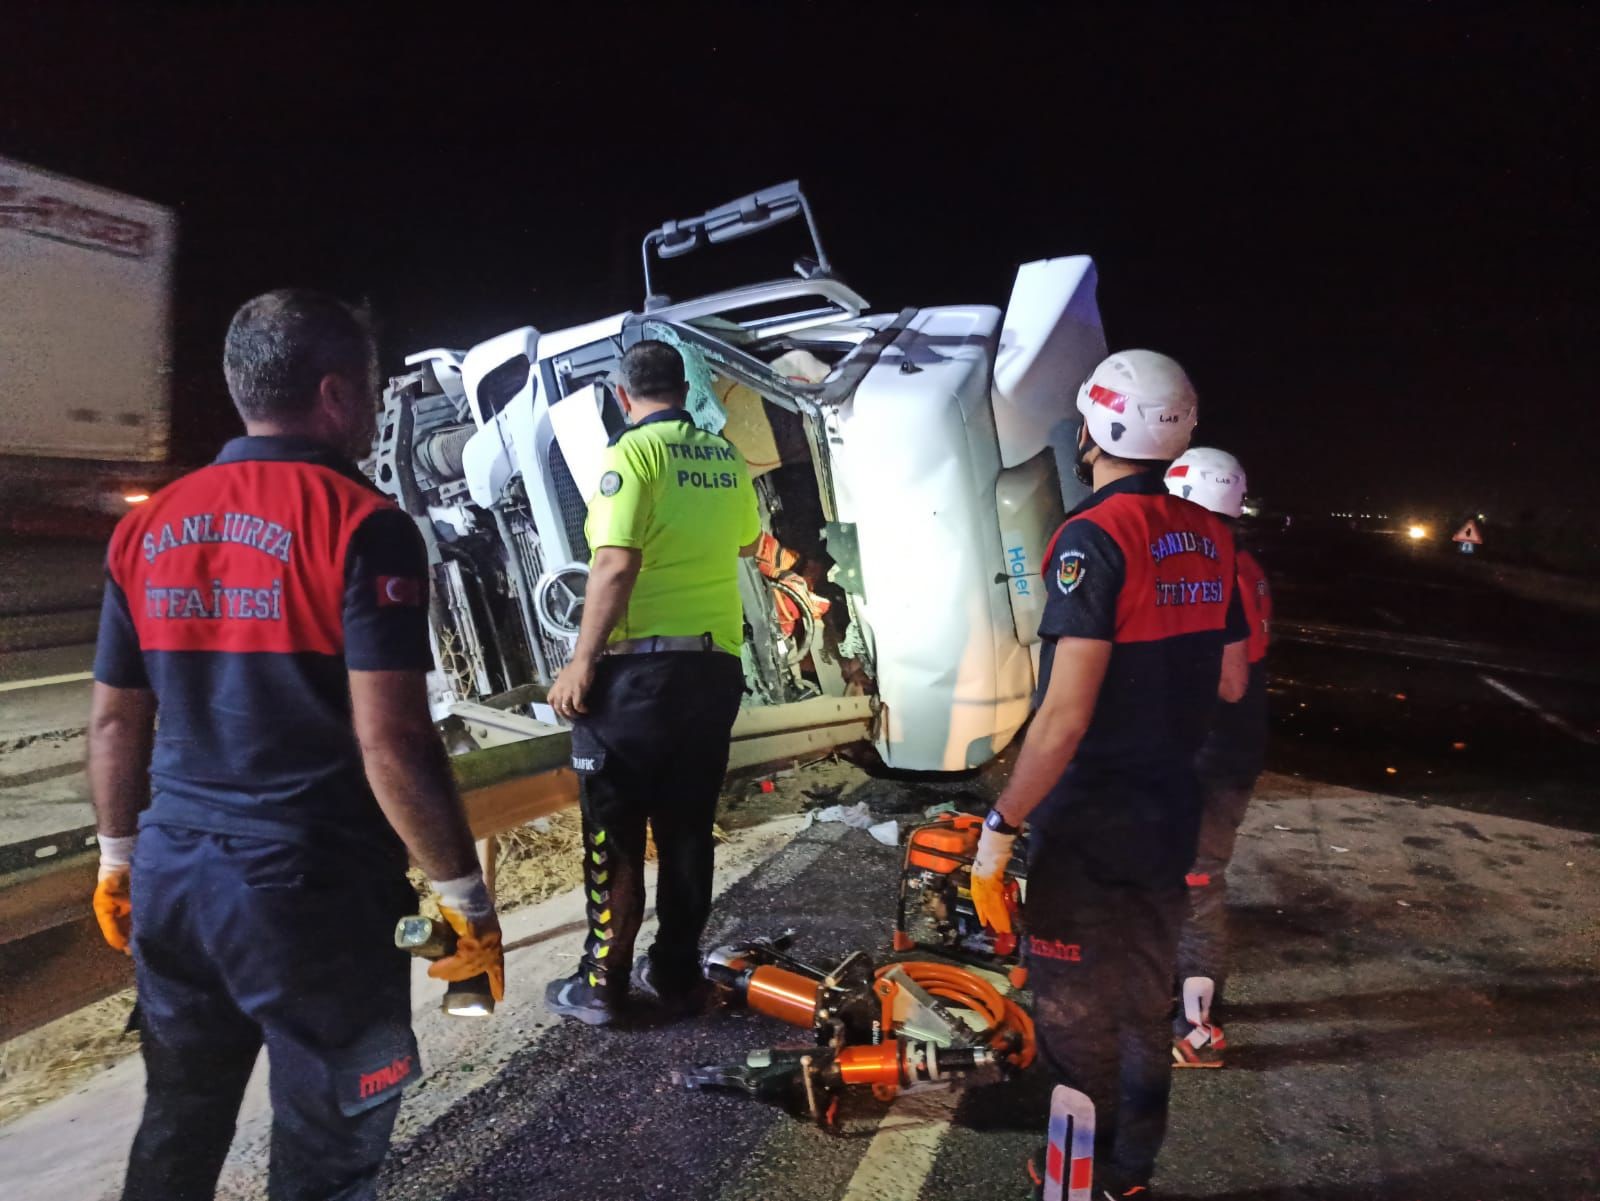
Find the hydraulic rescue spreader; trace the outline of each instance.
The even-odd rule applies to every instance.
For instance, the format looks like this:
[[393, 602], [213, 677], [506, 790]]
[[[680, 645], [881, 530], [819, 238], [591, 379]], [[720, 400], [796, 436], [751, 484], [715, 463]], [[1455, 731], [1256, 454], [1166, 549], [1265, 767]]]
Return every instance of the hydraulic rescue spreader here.
[[691, 1088], [726, 1088], [803, 1111], [824, 1127], [834, 1124], [841, 1095], [852, 1086], [870, 1087], [875, 1098], [888, 1102], [904, 1087], [953, 1082], [989, 1068], [994, 1075], [1030, 1064], [1035, 1053], [1033, 1024], [1025, 1012], [975, 972], [951, 964], [912, 960], [876, 968], [863, 952], [855, 952], [831, 969], [819, 968], [789, 955], [790, 934], [719, 949], [707, 956], [704, 974], [731, 1000], [813, 1034], [815, 1045], [753, 1051], [742, 1064], [698, 1067], [678, 1074], [680, 1082]]

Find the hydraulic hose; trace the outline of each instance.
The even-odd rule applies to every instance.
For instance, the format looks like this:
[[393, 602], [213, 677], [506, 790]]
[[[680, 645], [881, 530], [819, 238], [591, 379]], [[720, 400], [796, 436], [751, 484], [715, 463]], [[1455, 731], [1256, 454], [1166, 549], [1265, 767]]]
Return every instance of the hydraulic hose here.
[[915, 983], [933, 996], [959, 1005], [983, 1016], [988, 1022], [987, 1036], [993, 1049], [1017, 1068], [1027, 1068], [1036, 1056], [1036, 1040], [1033, 1022], [1028, 1014], [976, 973], [950, 964], [921, 960], [908, 960], [888, 965], [877, 970], [876, 976], [880, 978], [893, 969], [902, 971]]

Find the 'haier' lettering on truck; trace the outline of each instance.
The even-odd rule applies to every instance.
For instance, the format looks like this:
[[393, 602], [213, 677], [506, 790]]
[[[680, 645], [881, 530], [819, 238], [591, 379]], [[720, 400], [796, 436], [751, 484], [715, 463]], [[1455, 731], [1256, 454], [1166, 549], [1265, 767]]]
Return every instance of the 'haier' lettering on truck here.
[[1007, 553], [1009, 572], [1018, 596], [1031, 596], [1029, 573], [1026, 558], [1026, 552], [1022, 546], [1008, 548]]

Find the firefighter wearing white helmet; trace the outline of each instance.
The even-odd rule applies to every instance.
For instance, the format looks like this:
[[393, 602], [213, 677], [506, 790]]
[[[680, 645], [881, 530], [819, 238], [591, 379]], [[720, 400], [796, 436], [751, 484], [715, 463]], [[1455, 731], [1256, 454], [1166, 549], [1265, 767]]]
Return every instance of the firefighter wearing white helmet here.
[[[1188, 914], [1179, 940], [1178, 971], [1184, 1003], [1174, 1022], [1172, 1056], [1175, 1068], [1221, 1068], [1226, 1043], [1221, 1026], [1211, 1021], [1219, 1004], [1227, 968], [1226, 871], [1257, 778], [1263, 768], [1268, 728], [1266, 659], [1271, 602], [1268, 580], [1254, 556], [1241, 546], [1236, 553], [1238, 590], [1249, 629], [1246, 647], [1248, 681], [1243, 697], [1221, 703], [1196, 763], [1203, 801], [1197, 855], [1188, 875]], [[1231, 522], [1241, 514], [1247, 482], [1243, 468], [1232, 454], [1212, 448], [1192, 448], [1173, 462], [1164, 475], [1171, 494], [1196, 503]]]
[[1056, 1083], [1087, 1095], [1097, 1114], [1096, 1191], [1133, 1196], [1148, 1185], [1163, 1136], [1171, 1074], [1168, 1015], [1178, 936], [1185, 914], [1185, 875], [1194, 861], [1201, 803], [1195, 761], [1223, 675], [1242, 691], [1245, 625], [1237, 594], [1233, 539], [1222, 518], [1167, 493], [1161, 474], [1167, 462], [1185, 450], [1197, 416], [1196, 394], [1181, 366], [1165, 355], [1139, 349], [1109, 356], [1080, 387], [1079, 470], [1095, 490], [1067, 517], [1045, 556], [1040, 701], [1011, 777], [986, 821], [972, 871], [972, 896], [981, 919], [997, 932], [1010, 932], [1003, 879], [1019, 827], [1031, 817], [1027, 910], [1030, 979], [1043, 1058]]
[[1097, 366], [1078, 391], [1076, 406], [1083, 420], [1079, 438], [1077, 472], [1080, 483], [1090, 484], [1094, 451], [1131, 461], [1168, 461], [1185, 451], [1196, 423], [1198, 404], [1194, 389], [1182, 367], [1171, 357], [1145, 349], [1114, 353]]
[[1241, 515], [1247, 483], [1243, 467], [1233, 455], [1219, 449], [1198, 447], [1187, 450], [1172, 463], [1165, 475], [1166, 486], [1171, 493], [1196, 503], [1227, 519], [1236, 519]]

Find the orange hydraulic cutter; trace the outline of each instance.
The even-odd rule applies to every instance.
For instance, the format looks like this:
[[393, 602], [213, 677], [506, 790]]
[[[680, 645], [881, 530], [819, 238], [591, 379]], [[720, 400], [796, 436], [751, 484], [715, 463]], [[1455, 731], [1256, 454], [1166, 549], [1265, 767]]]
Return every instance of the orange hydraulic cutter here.
[[[851, 1086], [869, 1086], [876, 1098], [887, 1102], [904, 1086], [953, 1080], [991, 1066], [999, 1071], [1028, 1066], [1035, 1054], [1034, 1029], [1028, 1015], [979, 975], [952, 964], [908, 960], [876, 968], [862, 951], [826, 971], [789, 955], [790, 935], [712, 951], [705, 964], [706, 977], [731, 999], [741, 1000], [753, 1010], [813, 1033], [815, 1045], [750, 1052], [743, 1064], [699, 1067], [677, 1074], [687, 1087], [736, 1089], [765, 1100], [804, 1107], [821, 1125], [832, 1125], [840, 1095]], [[978, 1016], [969, 1021], [953, 1011], [962, 1009]]]

